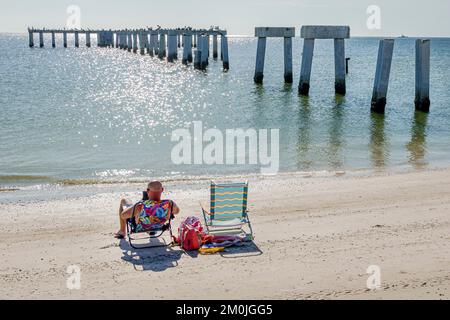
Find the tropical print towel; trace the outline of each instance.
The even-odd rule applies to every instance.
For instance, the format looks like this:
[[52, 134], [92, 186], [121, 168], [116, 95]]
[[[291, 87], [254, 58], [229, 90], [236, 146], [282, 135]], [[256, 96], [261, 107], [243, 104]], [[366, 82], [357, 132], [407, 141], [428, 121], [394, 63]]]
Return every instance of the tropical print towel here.
[[138, 222], [136, 226], [136, 232], [143, 232], [157, 230], [163, 228], [166, 223], [170, 220], [172, 212], [172, 201], [168, 200], [158, 201], [154, 201], [148, 200], [141, 203], [144, 205], [144, 206], [138, 217]]

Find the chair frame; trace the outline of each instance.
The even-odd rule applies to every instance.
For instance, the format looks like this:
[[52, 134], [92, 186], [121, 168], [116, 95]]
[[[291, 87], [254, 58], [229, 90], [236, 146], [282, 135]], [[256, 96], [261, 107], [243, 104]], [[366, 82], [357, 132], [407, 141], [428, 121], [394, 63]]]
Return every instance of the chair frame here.
[[[204, 204], [200, 203], [202, 210], [204, 218], [206, 228], [209, 233], [217, 233], [236, 232], [240, 232], [244, 233], [248, 237], [249, 235], [251, 240], [254, 240], [253, 230], [249, 216], [248, 217], [249, 209], [243, 210], [241, 219], [242, 223], [235, 225], [231, 225], [222, 227], [218, 226], [213, 226], [211, 217], [213, 214], [209, 211], [205, 209]], [[236, 185], [234, 184], [221, 184], [211, 181], [211, 186], [219, 186], [223, 187]], [[242, 185], [245, 185], [244, 190], [246, 189], [248, 192], [248, 186], [249, 184], [247, 180], [244, 184], [243, 182]], [[247, 224], [250, 232], [249, 234], [243, 229]], [[211, 197], [211, 201], [214, 199]], [[243, 202], [246, 204], [246, 201]], [[210, 206], [211, 209], [211, 202]]]
[[[132, 225], [135, 218], [136, 210], [136, 206], [142, 203], [141, 201], [133, 206], [133, 213], [131, 218], [126, 220], [127, 233], [128, 241], [130, 245], [133, 249], [150, 249], [155, 248], [168, 247], [173, 245], [173, 232], [171, 222], [174, 217], [171, 211], [171, 216], [169, 220], [162, 228], [158, 228], [150, 231], [134, 232]], [[168, 243], [157, 245], [153, 245], [151, 244], [147, 245], [137, 246], [132, 242], [135, 241], [157, 239], [161, 238], [169, 230], [170, 238], [171, 243], [167, 244]], [[144, 233], [148, 234], [148, 237], [138, 237], [140, 238], [133, 237], [133, 235], [144, 234]]]

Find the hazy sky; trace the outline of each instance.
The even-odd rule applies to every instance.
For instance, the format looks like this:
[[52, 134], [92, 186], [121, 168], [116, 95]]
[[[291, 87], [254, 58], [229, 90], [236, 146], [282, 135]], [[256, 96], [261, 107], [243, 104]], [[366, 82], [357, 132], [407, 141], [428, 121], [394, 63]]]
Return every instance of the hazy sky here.
[[[376, 35], [396, 36], [403, 34], [413, 36], [450, 36], [450, 0], [429, 0], [425, 1], [413, 0], [228, 0], [222, 1], [200, 0], [108, 0], [42, 0], [38, 1], [26, 0], [0, 0], [0, 32], [25, 32], [27, 26], [44, 27], [64, 27], [68, 18], [67, 9], [69, 5], [78, 5], [81, 10], [81, 26], [85, 28], [133, 28], [160, 25], [164, 27], [176, 27], [181, 26], [206, 27], [217, 25], [227, 29], [230, 34], [253, 35], [255, 26], [294, 26], [298, 28], [305, 24], [332, 24], [351, 25], [352, 35]], [[381, 10], [381, 29], [375, 30], [366, 28], [369, 15], [365, 12], [370, 5], [378, 5]]]

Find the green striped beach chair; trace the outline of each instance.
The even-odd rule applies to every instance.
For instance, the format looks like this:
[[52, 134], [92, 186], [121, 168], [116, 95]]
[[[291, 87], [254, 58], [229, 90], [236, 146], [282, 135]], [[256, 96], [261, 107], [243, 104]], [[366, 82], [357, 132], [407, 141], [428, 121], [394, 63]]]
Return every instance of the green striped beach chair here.
[[[202, 206], [203, 213], [207, 230], [211, 233], [229, 234], [244, 233], [249, 240], [253, 240], [253, 232], [248, 215], [247, 205], [248, 203], [248, 182], [240, 183], [218, 184], [214, 182], [211, 183], [210, 211], [208, 211]], [[248, 234], [244, 229], [247, 225], [249, 232]]]

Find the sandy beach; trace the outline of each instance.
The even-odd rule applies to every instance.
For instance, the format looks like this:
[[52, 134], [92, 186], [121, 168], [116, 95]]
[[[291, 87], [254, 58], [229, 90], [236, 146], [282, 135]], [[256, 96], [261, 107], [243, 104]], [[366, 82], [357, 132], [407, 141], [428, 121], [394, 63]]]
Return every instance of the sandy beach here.
[[[90, 196], [71, 196], [18, 202], [5, 200], [0, 207], [0, 259], [0, 299], [171, 299], [450, 299], [450, 168], [407, 172], [385, 172], [360, 175], [339, 174], [328, 177], [307, 177], [295, 174], [285, 174], [274, 177], [250, 178], [250, 213], [256, 237], [254, 245], [228, 252], [222, 255], [206, 256], [187, 254], [177, 247], [149, 250], [132, 250], [127, 243], [113, 238], [113, 232], [117, 231], [117, 217], [118, 203], [121, 197], [137, 199], [142, 185], [132, 186], [137, 192], [112, 192], [101, 189]], [[194, 215], [200, 216], [199, 202], [208, 200], [208, 181], [200, 181], [191, 185], [167, 184], [168, 196], [175, 200], [182, 209], [182, 214], [174, 223], [176, 229], [182, 217]], [[81, 290], [67, 289], [67, 266], [77, 265], [81, 270]], [[379, 266], [381, 271], [381, 289], [367, 290], [367, 268], [373, 265]], [[64, 195], [66, 186], [56, 192]]]

